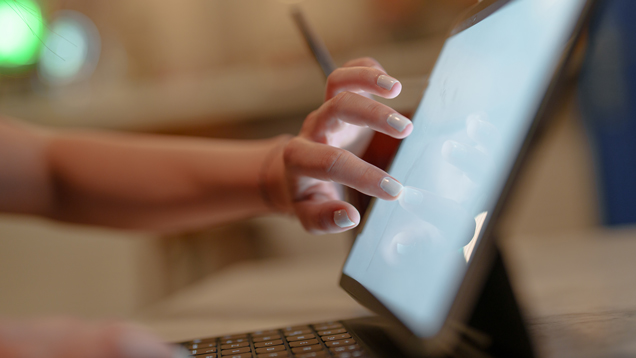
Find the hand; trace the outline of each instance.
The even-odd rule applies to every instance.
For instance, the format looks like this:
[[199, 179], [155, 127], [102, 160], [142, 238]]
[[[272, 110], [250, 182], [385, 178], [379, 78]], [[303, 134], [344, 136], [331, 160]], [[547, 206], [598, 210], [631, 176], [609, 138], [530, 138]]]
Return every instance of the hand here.
[[348, 62], [328, 77], [325, 103], [306, 118], [299, 135], [286, 142], [281, 151], [283, 164], [278, 178], [283, 187], [271, 198], [274, 205], [297, 216], [308, 231], [315, 233], [328, 233], [341, 232], [355, 227], [360, 222], [360, 213], [350, 204], [343, 201], [337, 184], [343, 184], [371, 196], [386, 200], [396, 200], [403, 186], [384, 171], [362, 160], [347, 148], [358, 153], [362, 143], [368, 143], [369, 129], [381, 132], [396, 138], [404, 138], [410, 134], [413, 128], [410, 120], [390, 108], [371, 99], [371, 94], [387, 98], [395, 98], [403, 88], [398, 81], [387, 75], [383, 68], [373, 59], [363, 58]]
[[59, 318], [28, 321], [5, 321], [0, 324], [0, 357], [7, 358], [166, 358], [187, 357], [186, 352], [170, 347], [148, 333], [134, 326], [120, 323], [113, 323], [92, 324], [73, 319]]

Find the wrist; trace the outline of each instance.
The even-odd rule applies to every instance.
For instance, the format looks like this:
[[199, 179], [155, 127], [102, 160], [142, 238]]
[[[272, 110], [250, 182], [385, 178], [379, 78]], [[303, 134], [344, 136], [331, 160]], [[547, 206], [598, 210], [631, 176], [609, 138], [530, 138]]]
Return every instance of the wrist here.
[[264, 203], [272, 212], [288, 214], [292, 213], [291, 198], [287, 185], [284, 160], [284, 151], [287, 144], [294, 136], [286, 134], [278, 136], [274, 140], [274, 144], [269, 151], [261, 164], [259, 175], [259, 187], [262, 199]]

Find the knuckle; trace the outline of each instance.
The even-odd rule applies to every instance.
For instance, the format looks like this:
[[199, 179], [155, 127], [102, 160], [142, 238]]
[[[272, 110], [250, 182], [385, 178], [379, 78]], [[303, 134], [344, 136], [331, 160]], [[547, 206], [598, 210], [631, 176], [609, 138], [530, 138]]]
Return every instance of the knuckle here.
[[323, 156], [323, 160], [321, 162], [321, 168], [324, 173], [329, 177], [343, 165], [346, 160], [347, 156], [345, 154], [345, 150], [338, 148], [333, 148], [333, 150], [329, 151]]
[[384, 124], [385, 123], [380, 121], [388, 116], [387, 110], [376, 102], [374, 101], [375, 102], [370, 102], [367, 109], [369, 112], [369, 118], [377, 120]]
[[370, 180], [377, 176], [378, 169], [375, 167], [367, 163], [361, 173], [361, 178], [365, 180]]
[[360, 80], [362, 81], [370, 84], [375, 85], [378, 77], [384, 74], [383, 72], [376, 68], [370, 66], [364, 70], [359, 72]]
[[329, 114], [333, 116], [340, 110], [348, 106], [352, 99], [352, 93], [348, 92], [341, 92], [329, 100], [328, 110]]

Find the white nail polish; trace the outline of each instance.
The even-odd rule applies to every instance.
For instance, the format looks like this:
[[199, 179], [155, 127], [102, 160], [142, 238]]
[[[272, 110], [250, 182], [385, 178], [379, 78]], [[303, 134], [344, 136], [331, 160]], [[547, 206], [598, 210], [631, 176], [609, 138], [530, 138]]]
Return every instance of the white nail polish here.
[[381, 180], [380, 185], [380, 186], [385, 192], [394, 197], [400, 194], [400, 193], [402, 189], [403, 188], [401, 184], [392, 178], [388, 177], [386, 177]]
[[407, 126], [412, 123], [409, 119], [402, 115], [398, 113], [393, 113], [388, 116], [387, 120], [388, 124], [399, 132], [400, 132], [404, 131]]
[[347, 214], [346, 210], [342, 209], [344, 210], [339, 210], [334, 212], [334, 221], [339, 227], [343, 228], [347, 228], [352, 226], [356, 224], [355, 223], [351, 221]]
[[391, 90], [395, 84], [399, 82], [399, 81], [389, 76], [385, 75], [380, 75], [377, 80], [377, 85], [384, 89], [389, 90]]

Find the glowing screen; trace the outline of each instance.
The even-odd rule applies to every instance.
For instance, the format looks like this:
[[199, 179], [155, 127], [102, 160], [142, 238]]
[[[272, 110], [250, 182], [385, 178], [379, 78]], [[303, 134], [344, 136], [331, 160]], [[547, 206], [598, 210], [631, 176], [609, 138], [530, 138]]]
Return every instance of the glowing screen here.
[[343, 272], [363, 285], [417, 335], [427, 337], [435, 335], [442, 326], [461, 282], [474, 247], [479, 244], [479, 231], [488, 224], [488, 215], [493, 209], [547, 89], [569, 38], [585, 4], [584, 0], [513, 0], [482, 21], [448, 39], [432, 72], [427, 90], [414, 117], [414, 132], [403, 142], [389, 173], [406, 185], [398, 201], [376, 201], [362, 231], [357, 238]]

